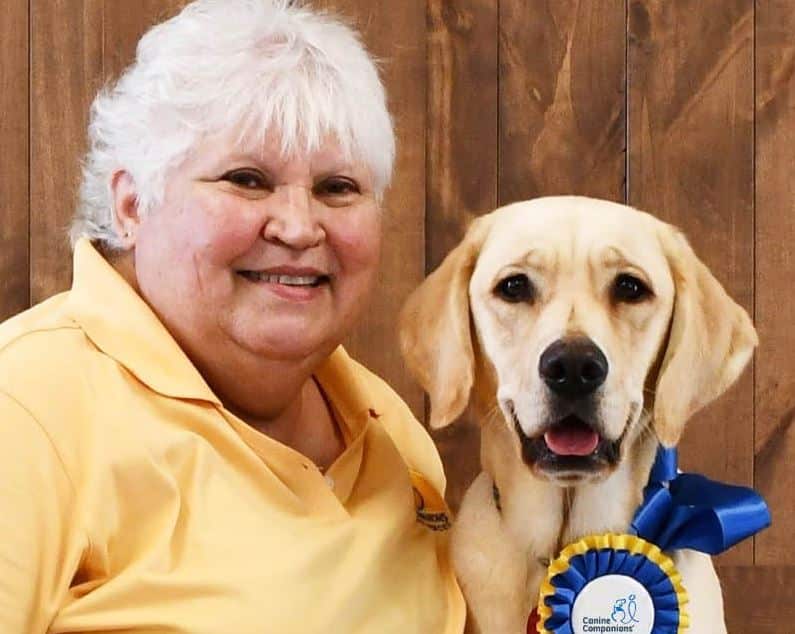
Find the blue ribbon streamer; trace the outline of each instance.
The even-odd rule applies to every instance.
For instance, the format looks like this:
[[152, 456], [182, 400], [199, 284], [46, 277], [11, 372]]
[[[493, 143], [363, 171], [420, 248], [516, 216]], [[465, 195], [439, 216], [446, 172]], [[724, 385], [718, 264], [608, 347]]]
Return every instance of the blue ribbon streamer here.
[[718, 483], [698, 474], [678, 474], [677, 469], [677, 453], [675, 449], [660, 448], [644, 493], [644, 501], [637, 511], [629, 532], [657, 545], [663, 551], [687, 548], [714, 555], [718, 554], [769, 526], [771, 522], [769, 509], [760, 495], [750, 488]]

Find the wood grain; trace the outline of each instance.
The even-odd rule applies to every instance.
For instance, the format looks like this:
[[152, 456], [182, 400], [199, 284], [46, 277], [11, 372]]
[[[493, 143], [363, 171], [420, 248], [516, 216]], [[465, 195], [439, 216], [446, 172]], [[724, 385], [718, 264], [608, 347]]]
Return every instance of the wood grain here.
[[57, 292], [68, 288], [71, 280], [71, 256], [67, 235], [75, 204], [80, 175], [79, 160], [86, 148], [86, 130], [89, 106], [101, 82], [102, 6], [100, 0], [31, 0], [31, 206], [30, 223], [31, 301], [35, 303]]
[[729, 634], [784, 634], [792, 631], [795, 620], [795, 566], [760, 567], [743, 566], [725, 566], [717, 568], [723, 591], [727, 630]]
[[367, 311], [346, 343], [351, 354], [386, 380], [406, 401], [417, 415], [422, 415], [424, 400], [421, 390], [410, 379], [403, 365], [397, 342], [397, 317], [405, 299], [424, 277], [425, 162], [425, 88], [426, 84], [425, 1], [411, 0], [401, 3], [399, 8], [387, 0], [364, 2], [360, 0], [323, 0], [312, 5], [338, 11], [361, 31], [368, 50], [379, 60], [396, 129], [398, 148], [394, 179], [384, 201], [384, 236], [381, 272]]
[[608, 0], [551, 0], [529, 3], [524, 0], [502, 0], [500, 4], [500, 101], [499, 204], [543, 195], [560, 194], [580, 194], [624, 202], [625, 156], [625, 5]]
[[792, 284], [795, 273], [795, 185], [792, 175], [795, 155], [795, 4], [785, 0], [763, 0], [757, 3], [756, 102], [756, 324], [761, 338], [756, 363], [755, 483], [773, 508], [773, 526], [756, 539], [756, 563], [767, 565], [795, 564], [792, 536], [795, 531], [795, 357], [795, 297]]
[[[427, 272], [433, 270], [460, 240], [470, 219], [497, 207], [498, 167], [498, 0], [429, 0], [428, 5], [428, 96], [427, 103], [428, 129], [426, 139], [428, 154], [426, 184], [427, 213], [425, 222]], [[452, 508], [457, 509], [464, 492], [480, 470], [479, 429], [471, 416], [467, 415], [453, 425], [434, 434], [448, 477], [447, 499]]]
[[[631, 0], [629, 7], [629, 202], [683, 228], [697, 252], [735, 300], [753, 314], [754, 273], [753, 140], [753, 0], [708, 0], [699, 4], [696, 11], [689, 3]], [[682, 446], [682, 466], [717, 478], [751, 486], [753, 478], [753, 373], [749, 369], [730, 392], [690, 421]], [[725, 563], [753, 563], [752, 543], [748, 541], [723, 557]]]
[[103, 73], [104, 78], [117, 78], [124, 69], [134, 60], [137, 43], [141, 36], [152, 26], [174, 16], [189, 0], [136, 0], [136, 2], [103, 2], [103, 43], [102, 47]]
[[10, 0], [4, 4], [3, 17], [0, 21], [0, 117], [0, 140], [4, 149], [0, 154], [0, 321], [26, 308], [29, 302], [29, 257], [28, 242], [29, 208], [29, 141], [28, 136], [29, 96], [28, 0]]

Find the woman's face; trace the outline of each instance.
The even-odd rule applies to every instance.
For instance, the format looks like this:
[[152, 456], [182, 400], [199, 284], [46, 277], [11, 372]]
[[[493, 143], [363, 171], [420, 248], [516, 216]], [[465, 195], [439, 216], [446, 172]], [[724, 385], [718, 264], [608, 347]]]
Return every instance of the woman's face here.
[[375, 279], [379, 259], [381, 218], [368, 169], [362, 164], [348, 162], [336, 141], [329, 141], [311, 155], [282, 159], [279, 138], [269, 138], [262, 149], [248, 154], [229, 150], [230, 145], [219, 139], [204, 141], [168, 179], [163, 203], [146, 215], [135, 229], [135, 271], [139, 291], [183, 347], [206, 356], [225, 351], [230, 345], [269, 359], [296, 360], [329, 353], [351, 329]]

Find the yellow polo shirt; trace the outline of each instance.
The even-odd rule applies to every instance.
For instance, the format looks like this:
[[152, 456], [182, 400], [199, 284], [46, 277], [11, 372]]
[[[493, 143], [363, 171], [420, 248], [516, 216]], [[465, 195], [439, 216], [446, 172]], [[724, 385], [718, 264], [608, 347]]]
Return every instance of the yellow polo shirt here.
[[224, 634], [387, 632], [462, 633], [466, 611], [448, 559], [446, 521], [438, 499], [445, 485], [441, 462], [432, 441], [401, 399], [382, 381], [338, 349], [316, 375], [343, 425], [348, 447], [324, 476], [306, 457], [254, 430], [226, 410], [151, 310], [85, 239], [76, 246], [73, 287], [0, 325], [0, 632], [6, 634], [93, 632]]

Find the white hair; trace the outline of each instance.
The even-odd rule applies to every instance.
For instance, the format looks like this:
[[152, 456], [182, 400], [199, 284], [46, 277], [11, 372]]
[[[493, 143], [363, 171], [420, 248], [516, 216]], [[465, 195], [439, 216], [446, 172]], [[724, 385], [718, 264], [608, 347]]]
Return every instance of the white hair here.
[[278, 131], [283, 155], [315, 151], [328, 135], [336, 137], [348, 159], [354, 158], [368, 165], [378, 198], [390, 182], [395, 152], [394, 133], [378, 71], [355, 31], [330, 15], [305, 8], [289, 0], [196, 0], [176, 16], [150, 29], [139, 41], [135, 60], [114, 85], [103, 88], [92, 103], [88, 130], [90, 146], [84, 162], [78, 205], [70, 233], [72, 244], [83, 235], [112, 249], [122, 248], [113, 223], [113, 206], [110, 183], [114, 172], [125, 169], [135, 181], [139, 213], [145, 214], [162, 201], [168, 171], [178, 166], [201, 140], [213, 134], [228, 133], [244, 149], [263, 142], [269, 130]]

